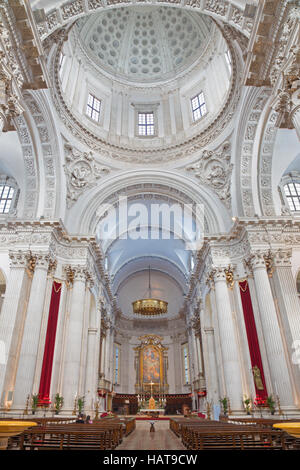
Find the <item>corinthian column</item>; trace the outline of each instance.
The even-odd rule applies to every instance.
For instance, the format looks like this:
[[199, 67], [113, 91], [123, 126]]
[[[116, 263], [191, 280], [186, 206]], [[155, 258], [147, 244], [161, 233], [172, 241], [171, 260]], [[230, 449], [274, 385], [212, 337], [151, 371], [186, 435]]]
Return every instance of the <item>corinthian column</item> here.
[[10, 405], [6, 401], [12, 402], [13, 385], [17, 366], [17, 358], [20, 340], [22, 333], [24, 321], [24, 316], [26, 311], [30, 284], [30, 280], [26, 272], [28, 257], [26, 253], [20, 252], [10, 252], [10, 271], [0, 318], [0, 342], [4, 345], [6, 356], [6, 364], [0, 364], [0, 382], [1, 406], [6, 408]]
[[282, 339], [282, 333], [280, 330], [276, 309], [265, 262], [264, 254], [260, 252], [256, 252], [250, 259], [253, 272], [256, 292], [260, 313], [261, 321], [266, 348], [267, 358], [270, 368], [273, 390], [268, 392], [278, 393], [282, 406], [293, 406], [294, 403], [290, 378], [288, 370], [288, 366], [285, 355], [286, 353]]
[[218, 268], [214, 274], [215, 289], [215, 293], [220, 339], [221, 350], [226, 390], [225, 391], [226, 395], [230, 400], [232, 410], [240, 410], [242, 407], [241, 398], [243, 394], [242, 389], [241, 370], [239, 360], [239, 350], [238, 350], [236, 333], [230, 299], [230, 292], [227, 286], [225, 273], [223, 268]]
[[206, 369], [207, 391], [209, 401], [212, 400], [214, 404], [218, 404], [219, 400], [219, 389], [217, 371], [217, 366], [215, 354], [214, 329], [211, 327], [204, 327], [204, 331], [205, 335], [206, 345], [208, 360], [208, 368]]
[[[275, 268], [273, 276], [274, 289], [275, 297], [276, 295], [275, 301], [278, 305], [280, 313], [280, 318], [284, 335], [287, 351], [288, 349], [288, 359], [292, 358], [295, 346], [300, 339], [300, 304], [296, 288], [296, 284], [291, 267], [291, 261], [292, 251], [289, 249], [283, 249], [276, 252], [273, 259]], [[293, 364], [291, 360], [288, 360], [289, 364], [290, 372], [293, 378], [293, 390], [295, 401], [299, 406], [300, 403], [300, 370], [297, 364]]]
[[96, 399], [96, 393], [98, 385], [99, 352], [100, 348], [100, 331], [101, 311], [102, 310], [98, 309], [90, 314], [90, 321], [88, 331], [87, 359], [86, 367], [85, 380], [85, 396], [90, 396], [90, 403], [87, 404], [92, 411], [92, 405], [91, 400]]
[[35, 268], [32, 280], [30, 294], [26, 316], [21, 350], [16, 379], [13, 408], [23, 408], [28, 394], [37, 393], [37, 390], [32, 390], [40, 335], [47, 280], [47, 274], [49, 259], [49, 254], [40, 253], [33, 255], [35, 262]]
[[80, 368], [83, 332], [86, 285], [86, 271], [84, 267], [78, 266], [73, 268], [74, 277], [70, 307], [69, 317], [67, 323], [65, 350], [63, 376], [63, 381], [62, 394], [64, 398], [64, 407], [67, 411], [73, 409], [75, 396], [78, 396], [79, 390]]
[[113, 331], [110, 323], [109, 321], [109, 326], [106, 333], [105, 348], [105, 362], [104, 366], [105, 374], [105, 379], [109, 381], [110, 381], [110, 377], [111, 365], [110, 361], [111, 359], [111, 353], [110, 355], [112, 344], [112, 335]]

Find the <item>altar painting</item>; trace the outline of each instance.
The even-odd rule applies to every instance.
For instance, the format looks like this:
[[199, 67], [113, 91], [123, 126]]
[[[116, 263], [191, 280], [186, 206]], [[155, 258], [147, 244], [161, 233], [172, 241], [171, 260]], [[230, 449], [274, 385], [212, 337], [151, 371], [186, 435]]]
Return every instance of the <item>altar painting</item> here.
[[152, 347], [148, 347], [143, 349], [143, 383], [148, 383], [152, 382], [152, 383], [156, 384], [160, 383], [160, 352], [156, 348]]

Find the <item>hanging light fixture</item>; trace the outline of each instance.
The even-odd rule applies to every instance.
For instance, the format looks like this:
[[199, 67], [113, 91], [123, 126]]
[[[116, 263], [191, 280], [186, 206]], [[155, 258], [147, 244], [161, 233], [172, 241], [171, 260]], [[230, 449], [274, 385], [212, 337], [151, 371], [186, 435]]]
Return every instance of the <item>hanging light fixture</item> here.
[[148, 290], [149, 294], [149, 298], [141, 299], [136, 301], [132, 303], [133, 307], [133, 313], [138, 315], [149, 316], [154, 316], [161, 315], [167, 313], [168, 303], [164, 301], [157, 299], [152, 299], [152, 294], [150, 272], [150, 265], [149, 267], [149, 285]]

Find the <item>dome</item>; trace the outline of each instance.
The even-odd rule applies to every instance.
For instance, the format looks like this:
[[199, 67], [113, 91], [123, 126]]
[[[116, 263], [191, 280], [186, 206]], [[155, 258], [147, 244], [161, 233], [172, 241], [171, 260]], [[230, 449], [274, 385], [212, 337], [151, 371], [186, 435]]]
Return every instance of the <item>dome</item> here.
[[[56, 76], [54, 91], [60, 114], [73, 135], [79, 135], [96, 152], [109, 162], [119, 160], [128, 165], [144, 163], [155, 165], [183, 158], [190, 160], [190, 151], [198, 150], [215, 138], [217, 133], [221, 133], [229, 122], [237, 103], [238, 95], [234, 49], [217, 23], [208, 16], [192, 10], [171, 6], [151, 5], [109, 7], [77, 20], [66, 36], [64, 41], [58, 44], [53, 65]], [[145, 128], [141, 124], [145, 118], [152, 122], [150, 131], [145, 135]]]
[[208, 16], [172, 7], [152, 5], [148, 6], [125, 7], [107, 10], [93, 15], [78, 23], [82, 44], [87, 54], [97, 66], [114, 76], [132, 81], [142, 81], [151, 82], [164, 80], [173, 77], [193, 65], [202, 54], [209, 42], [213, 22]]

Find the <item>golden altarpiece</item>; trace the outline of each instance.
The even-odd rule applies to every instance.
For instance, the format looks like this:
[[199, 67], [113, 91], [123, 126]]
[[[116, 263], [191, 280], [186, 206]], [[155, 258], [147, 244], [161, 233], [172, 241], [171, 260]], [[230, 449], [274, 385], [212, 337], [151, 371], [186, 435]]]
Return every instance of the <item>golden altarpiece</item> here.
[[162, 345], [163, 338], [156, 335], [146, 335], [139, 338], [141, 342], [139, 346], [135, 348], [136, 355], [135, 356], [136, 383], [135, 385], [136, 393], [140, 395], [150, 395], [148, 396], [157, 395], [162, 396], [168, 393], [169, 387], [167, 380], [168, 361], [167, 350], [169, 349]]

